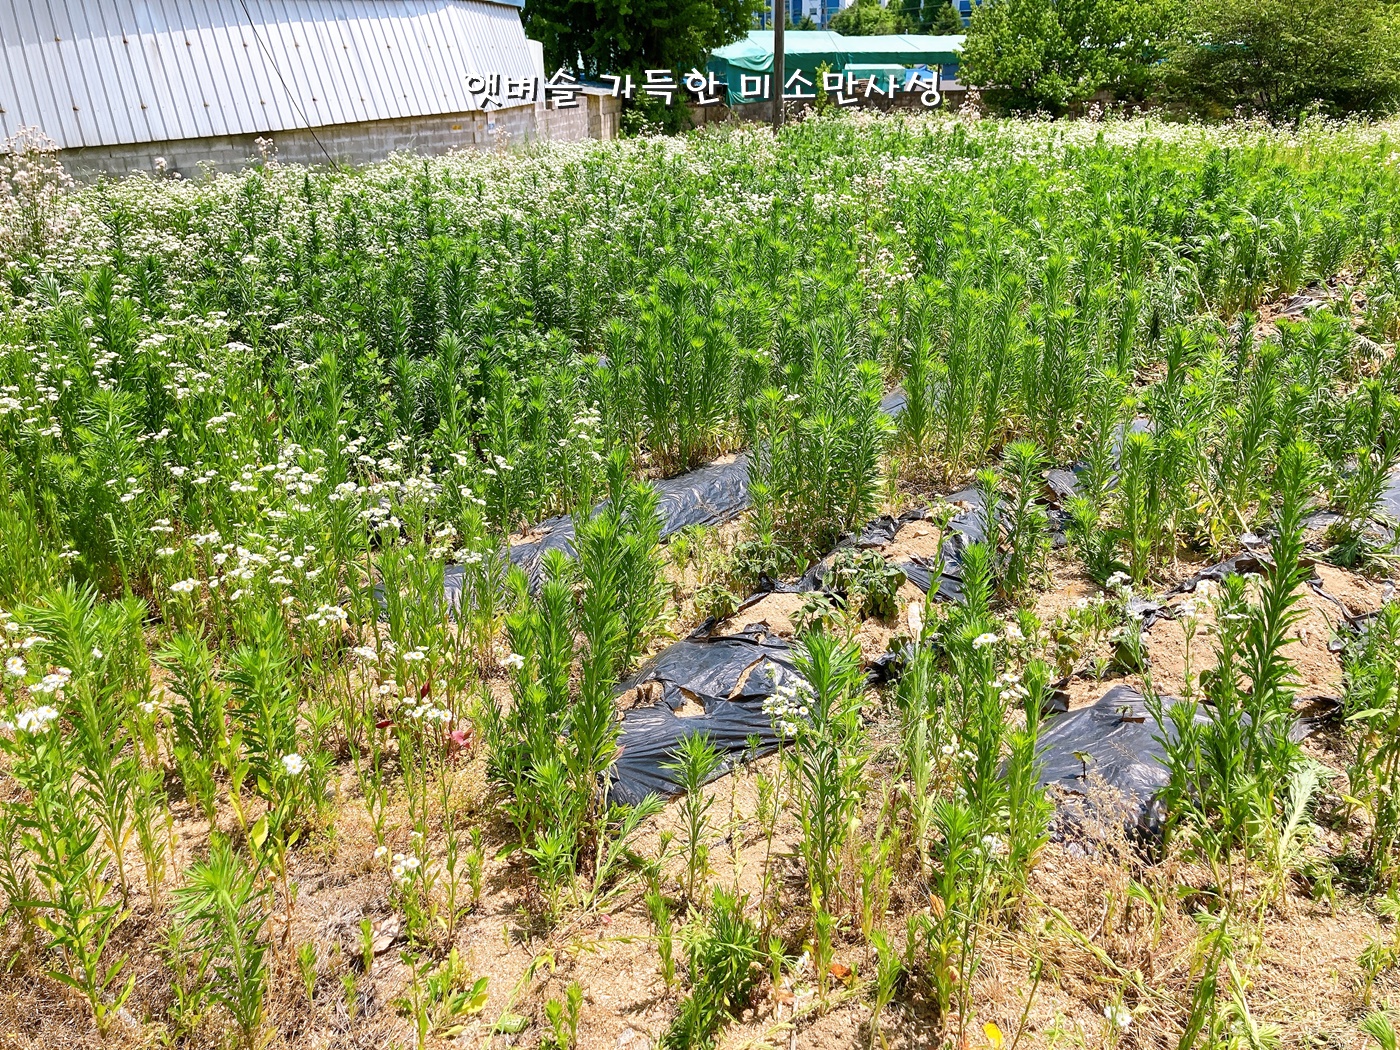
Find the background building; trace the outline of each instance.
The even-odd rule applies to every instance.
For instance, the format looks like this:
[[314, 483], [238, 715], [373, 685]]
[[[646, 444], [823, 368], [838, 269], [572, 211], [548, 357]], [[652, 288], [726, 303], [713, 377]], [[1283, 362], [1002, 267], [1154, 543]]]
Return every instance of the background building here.
[[373, 161], [401, 148], [432, 154], [456, 147], [489, 147], [500, 141], [612, 137], [620, 103], [594, 90], [581, 97], [579, 109], [556, 109], [526, 95], [519, 85], [545, 76], [540, 45], [526, 38], [514, 0], [22, 0], [0, 5], [0, 130], [6, 137], [22, 126], [37, 126], [58, 143], [65, 166], [77, 175], [151, 169], [159, 165], [193, 175], [202, 161], [229, 170], [258, 155], [257, 138], [271, 138], [280, 158], [308, 163]]
[[[847, 36], [829, 31], [807, 31], [787, 30], [784, 36], [784, 74], [789, 77], [800, 70], [810, 84], [818, 84], [817, 69], [823, 65], [831, 72], [840, 73], [848, 70], [860, 76], [896, 74], [913, 69], [937, 69], [946, 82], [956, 78], [964, 36], [911, 35]], [[741, 77], [772, 73], [774, 54], [774, 34], [772, 30], [753, 30], [742, 40], [714, 50], [707, 69], [728, 85], [728, 102], [734, 106], [743, 106]]]

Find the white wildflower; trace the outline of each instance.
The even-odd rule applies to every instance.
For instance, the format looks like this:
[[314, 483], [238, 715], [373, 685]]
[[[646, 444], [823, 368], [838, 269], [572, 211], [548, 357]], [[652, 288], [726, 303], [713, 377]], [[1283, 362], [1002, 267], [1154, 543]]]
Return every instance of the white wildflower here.
[[1103, 1010], [1103, 1015], [1110, 1024], [1122, 1031], [1127, 1031], [1131, 1026], [1133, 1018], [1131, 1011], [1122, 1005], [1106, 1004]]
[[47, 705], [21, 712], [16, 719], [16, 726], [18, 730], [27, 733], [35, 734], [45, 731], [48, 725], [58, 718], [58, 712], [54, 707]]

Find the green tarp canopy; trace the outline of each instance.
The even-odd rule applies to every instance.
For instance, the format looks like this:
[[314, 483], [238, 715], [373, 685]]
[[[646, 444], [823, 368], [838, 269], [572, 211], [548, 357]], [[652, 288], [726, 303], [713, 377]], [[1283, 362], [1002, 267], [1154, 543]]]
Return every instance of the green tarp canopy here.
[[[965, 36], [958, 35], [941, 36], [904, 34], [854, 37], [828, 31], [789, 31], [785, 33], [785, 73], [789, 79], [797, 69], [819, 90], [820, 84], [815, 71], [824, 63], [834, 72], [844, 72], [848, 66], [861, 67], [853, 72], [874, 67], [891, 70], [922, 65], [942, 69], [945, 77], [954, 75]], [[714, 50], [706, 68], [727, 84], [730, 105], [758, 100], [741, 98], [741, 77], [773, 73], [773, 31], [751, 31], [745, 39]]]

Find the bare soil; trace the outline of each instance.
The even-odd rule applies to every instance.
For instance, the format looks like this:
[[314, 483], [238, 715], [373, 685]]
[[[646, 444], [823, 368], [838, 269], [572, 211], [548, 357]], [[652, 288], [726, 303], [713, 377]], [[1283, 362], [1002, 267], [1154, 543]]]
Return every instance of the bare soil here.
[[[1198, 965], [1193, 902], [1212, 878], [1173, 853], [1153, 861], [1111, 833], [1094, 844], [1051, 842], [1033, 869], [1027, 893], [1014, 911], [987, 931], [971, 981], [973, 1013], [941, 1019], [917, 996], [899, 996], [880, 1018], [878, 1043], [890, 1048], [991, 1045], [983, 1026], [992, 1023], [1021, 1049], [1175, 1047]], [[456, 1038], [430, 1038], [428, 1046], [537, 1047], [547, 1034], [544, 1004], [576, 980], [584, 991], [578, 1046], [587, 1050], [654, 1048], [674, 1017], [683, 989], [666, 987], [638, 879], [585, 909], [570, 907], [552, 924], [501, 810], [487, 788], [483, 756], [469, 753], [452, 773], [449, 809], [459, 826], [481, 826], [488, 845], [483, 895], [452, 929], [434, 932], [433, 957], [454, 945], [473, 974], [489, 978], [489, 1002]], [[272, 921], [272, 980], [268, 1008], [271, 1048], [382, 1048], [414, 1046], [410, 1023], [394, 1004], [410, 988], [402, 923], [391, 904], [391, 881], [353, 771], [340, 769], [334, 823], [292, 853], [289, 876], [297, 891], [289, 925], [280, 906]], [[1244, 919], [1236, 950], [1253, 1019], [1280, 1027], [1280, 1047], [1358, 1047], [1355, 1022], [1366, 1011], [1358, 959], [1371, 940], [1394, 935], [1363, 899], [1339, 885], [1330, 897], [1291, 879], [1275, 905]], [[99, 1035], [79, 997], [37, 971], [15, 928], [0, 933], [9, 970], [0, 975], [0, 1048], [153, 1047], [174, 995], [163, 953], [172, 884], [207, 847], [210, 828], [187, 803], [176, 801], [173, 851], [161, 900], [149, 899], [134, 844], [125, 860], [134, 880], [129, 917], [111, 947], [129, 958], [136, 989], [108, 1033]], [[778, 760], [770, 756], [710, 784], [709, 884], [738, 890], [791, 957], [800, 957], [809, 933], [795, 807], [789, 804], [770, 826], [760, 817], [761, 781], [778, 776]], [[841, 917], [835, 959], [850, 977], [820, 981], [809, 963], [776, 987], [765, 976], [750, 1007], [721, 1036], [725, 1050], [869, 1047], [872, 1039], [869, 994], [873, 963], [853, 916]], [[1328, 645], [1344, 615], [1337, 603], [1305, 586], [1289, 649], [1301, 693], [1339, 694], [1342, 685], [1341, 658]], [[662, 889], [679, 905], [686, 903], [680, 805], [672, 801], [634, 843], [641, 856], [662, 858]], [[1164, 618], [1145, 633], [1153, 685], [1164, 693], [1184, 691], [1188, 649], [1180, 621]], [[1065, 559], [1056, 559], [1046, 591], [1031, 606], [1047, 627], [1102, 591]], [[1354, 615], [1380, 607], [1387, 585], [1319, 563], [1322, 588]], [[802, 595], [769, 594], [719, 627], [727, 632], [757, 622], [787, 638]], [[915, 861], [905, 849], [890, 908], [880, 923], [900, 945], [908, 917], [931, 905], [908, 870]], [[870, 660], [909, 627], [909, 607], [923, 605], [923, 593], [906, 583], [896, 623], [862, 622], [854, 634]], [[889, 765], [898, 734], [886, 705], [871, 696], [872, 766]], [[938, 535], [928, 522], [907, 524], [883, 553], [893, 558], [937, 552]], [[385, 842], [391, 853], [410, 850], [406, 798], [391, 794]], [[1203, 606], [1189, 656], [1192, 678], [1210, 666], [1211, 613]], [[1308, 741], [1308, 753], [1338, 775], [1346, 762], [1335, 733]], [[1091, 704], [1112, 683], [1076, 675], [1066, 685], [1072, 708]], [[1321, 861], [1348, 849], [1347, 834], [1325, 829], [1306, 849]], [[306, 942], [317, 947], [318, 974], [309, 999], [294, 954]], [[356, 968], [362, 919], [372, 923], [376, 955], [367, 974]], [[1134, 1014], [1129, 1031], [1111, 1031], [1103, 1012], [1108, 1002], [1120, 1002]], [[1400, 975], [1386, 970], [1375, 983], [1372, 1003], [1400, 995]], [[218, 1029], [208, 1021], [180, 1045], [216, 1046]], [[518, 1035], [490, 1034], [504, 1014], [525, 1019]], [[445, 843], [441, 811], [429, 850], [440, 857]], [[642, 689], [622, 700], [626, 708], [656, 699]], [[879, 799], [867, 797], [861, 819], [875, 820]], [[695, 582], [680, 572], [677, 589]]]

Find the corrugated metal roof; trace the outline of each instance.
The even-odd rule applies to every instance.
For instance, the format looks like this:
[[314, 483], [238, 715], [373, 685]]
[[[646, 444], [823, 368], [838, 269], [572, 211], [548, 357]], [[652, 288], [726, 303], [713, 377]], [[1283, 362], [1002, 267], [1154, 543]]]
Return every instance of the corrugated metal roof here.
[[469, 75], [494, 73], [519, 78], [538, 75], [515, 4], [475, 0], [25, 0], [0, 2], [0, 129], [6, 137], [22, 126], [38, 126], [62, 148], [281, 131], [363, 121], [468, 111], [481, 108], [482, 97], [468, 90]]

